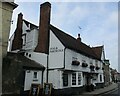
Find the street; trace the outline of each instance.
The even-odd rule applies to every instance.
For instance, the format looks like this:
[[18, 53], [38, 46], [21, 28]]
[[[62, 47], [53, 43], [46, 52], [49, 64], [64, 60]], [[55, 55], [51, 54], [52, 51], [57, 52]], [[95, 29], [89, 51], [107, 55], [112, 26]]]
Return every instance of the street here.
[[120, 96], [120, 83], [118, 83], [118, 89], [116, 89], [110, 92], [105, 93], [105, 94], [99, 96]]

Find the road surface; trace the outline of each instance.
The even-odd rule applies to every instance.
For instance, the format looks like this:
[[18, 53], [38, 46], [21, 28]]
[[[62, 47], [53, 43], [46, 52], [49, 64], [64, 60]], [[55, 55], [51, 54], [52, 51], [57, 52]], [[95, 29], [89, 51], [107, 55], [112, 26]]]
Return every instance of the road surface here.
[[106, 93], [100, 96], [120, 96], [120, 83], [118, 83], [118, 88], [112, 91]]

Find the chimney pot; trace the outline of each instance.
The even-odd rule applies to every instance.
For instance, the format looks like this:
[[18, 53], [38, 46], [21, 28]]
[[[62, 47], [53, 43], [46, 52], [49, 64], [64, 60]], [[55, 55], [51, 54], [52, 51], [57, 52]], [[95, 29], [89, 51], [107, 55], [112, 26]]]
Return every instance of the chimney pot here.
[[78, 34], [78, 36], [77, 41], [80, 42], [81, 42], [80, 34]]
[[78, 38], [80, 38], [80, 34], [78, 34]]

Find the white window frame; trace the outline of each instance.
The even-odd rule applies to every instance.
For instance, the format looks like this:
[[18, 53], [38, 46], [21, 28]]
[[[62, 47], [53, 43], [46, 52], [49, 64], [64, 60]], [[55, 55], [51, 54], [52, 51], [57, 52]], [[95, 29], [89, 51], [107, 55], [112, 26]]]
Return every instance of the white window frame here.
[[[82, 75], [79, 71], [78, 73], [78, 77], [77, 75], [78, 81], [78, 85], [82, 85]], [[80, 76], [80, 77], [79, 78], [79, 76]]]
[[[38, 73], [39, 72], [35, 71], [33, 73], [33, 81], [38, 81]], [[35, 77], [35, 73], [37, 73], [36, 75], [36, 79]]]
[[[76, 86], [77, 85], [77, 82], [76, 82], [77, 80], [76, 79], [77, 79], [77, 76], [75, 72], [71, 74], [72, 79], [71, 79], [71, 84], [72, 84], [72, 86]], [[74, 79], [73, 79], [73, 74], [75, 75]], [[73, 80], [74, 80], [75, 82], [74, 82], [75, 84], [73, 84]], [[75, 79], [75, 80], [74, 79]]]
[[102, 74], [99, 75], [100, 81], [101, 83], [102, 81]]

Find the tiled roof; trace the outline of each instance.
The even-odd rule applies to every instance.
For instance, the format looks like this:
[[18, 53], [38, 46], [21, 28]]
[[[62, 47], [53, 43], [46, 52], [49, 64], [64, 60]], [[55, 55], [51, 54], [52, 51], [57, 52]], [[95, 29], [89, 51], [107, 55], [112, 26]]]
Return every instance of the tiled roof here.
[[43, 70], [46, 68], [44, 66], [36, 62], [35, 61], [28, 58], [24, 56], [19, 53], [10, 53], [10, 51], [7, 55], [7, 57], [11, 60], [16, 60], [16, 62], [20, 62], [22, 64], [20, 65], [24, 67], [23, 68], [27, 69], [31, 69], [31, 70], [35, 69], [39, 70]]
[[78, 42], [77, 39], [71, 36], [60, 30], [52, 25], [50, 25], [50, 28], [56, 36], [62, 43], [65, 47], [76, 51], [89, 57], [94, 58], [100, 60], [101, 60], [101, 59], [98, 54], [99, 52], [96, 54], [94, 50], [93, 52], [93, 48], [92, 48], [89, 46], [88, 46], [85, 44], [81, 42]]
[[92, 47], [92, 49], [99, 59], [101, 59], [103, 46], [99, 46], [95, 47]]
[[[102, 50], [103, 46], [92, 47], [92, 48], [84, 43], [83, 42], [79, 42], [76, 38], [73, 37], [68, 34], [67, 34], [61, 30], [52, 25], [49, 26], [52, 31], [53, 31], [56, 36], [66, 48], [68, 48], [78, 52], [89, 57], [94, 58], [100, 60], [101, 60], [101, 58]], [[38, 29], [38, 26], [35, 25], [31, 23], [30, 22], [23, 19], [23, 21], [26, 23], [27, 27], [29, 23], [31, 26], [30, 30], [31, 29], [35, 29], [34, 28]]]

